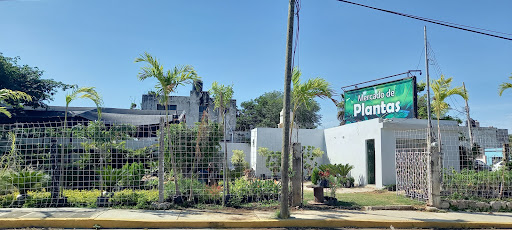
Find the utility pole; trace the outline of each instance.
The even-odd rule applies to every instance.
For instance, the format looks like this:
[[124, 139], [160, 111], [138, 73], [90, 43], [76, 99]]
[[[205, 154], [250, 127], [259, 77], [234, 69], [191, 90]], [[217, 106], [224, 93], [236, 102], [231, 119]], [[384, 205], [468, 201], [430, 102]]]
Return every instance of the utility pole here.
[[282, 144], [281, 161], [281, 172], [282, 184], [280, 206], [280, 217], [286, 220], [290, 216], [288, 204], [289, 200], [289, 190], [288, 185], [289, 181], [288, 172], [289, 164], [290, 142], [290, 104], [290, 98], [292, 71], [292, 53], [293, 37], [295, 4], [295, 0], [289, 0], [288, 27], [286, 53], [285, 81], [284, 86], [284, 97], [283, 102], [284, 120]]
[[466, 95], [465, 102], [465, 106], [467, 118], [467, 122], [469, 135], [470, 145], [470, 152], [473, 153], [472, 149], [473, 147], [473, 141], [472, 126], [470, 117], [470, 113], [467, 96], [467, 92], [465, 87], [465, 83], [463, 81], [463, 86], [464, 92]]
[[[430, 206], [439, 207], [440, 205], [440, 155], [439, 151], [432, 151], [432, 136], [431, 117], [430, 94], [430, 85], [429, 70], [428, 47], [426, 26], [424, 26], [425, 57], [426, 69], [426, 77], [427, 99], [427, 151], [430, 158], [429, 161], [428, 169], [429, 196], [428, 205]], [[440, 140], [438, 140], [438, 144], [440, 144]]]

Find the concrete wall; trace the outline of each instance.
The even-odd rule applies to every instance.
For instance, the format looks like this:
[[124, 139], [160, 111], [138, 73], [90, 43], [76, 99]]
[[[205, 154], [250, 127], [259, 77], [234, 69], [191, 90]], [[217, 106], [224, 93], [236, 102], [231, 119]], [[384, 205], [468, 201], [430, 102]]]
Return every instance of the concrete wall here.
[[[257, 148], [264, 147], [272, 151], [282, 151], [282, 128], [256, 128], [251, 131], [251, 165], [255, 170], [255, 175], [258, 176], [265, 174], [267, 177], [271, 175], [271, 171], [265, 167], [265, 158], [257, 154]], [[325, 152], [326, 150], [324, 139], [324, 134], [323, 130], [315, 129], [299, 129], [298, 134], [296, 130], [293, 130], [292, 141], [301, 143], [302, 146], [315, 146]], [[324, 159], [319, 159], [319, 163], [324, 163]]]
[[[354, 177], [356, 185], [366, 185], [368, 180], [367, 169], [367, 163], [366, 140], [375, 139], [375, 178], [377, 187], [382, 187], [383, 182], [381, 173], [382, 169], [381, 147], [381, 131], [382, 123], [379, 122], [379, 119], [375, 119], [371, 120], [365, 121], [345, 125], [324, 130], [325, 139], [328, 161], [328, 163], [337, 164], [349, 164], [354, 166], [354, 168], [351, 172], [351, 176]], [[385, 162], [389, 161], [387, 158]]]
[[[231, 162], [231, 158], [233, 155], [233, 150], [243, 150], [245, 155], [245, 161], [251, 164], [251, 145], [248, 143], [226, 143], [227, 147], [228, 163], [228, 167], [233, 168], [233, 166]], [[224, 149], [224, 143], [221, 143], [221, 150], [223, 153]]]

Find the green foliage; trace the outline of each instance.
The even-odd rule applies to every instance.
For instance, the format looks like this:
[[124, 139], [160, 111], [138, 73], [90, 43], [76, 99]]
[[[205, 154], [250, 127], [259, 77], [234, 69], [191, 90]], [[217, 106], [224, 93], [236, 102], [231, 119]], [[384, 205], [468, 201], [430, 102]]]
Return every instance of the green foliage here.
[[141, 209], [148, 209], [151, 207], [151, 203], [158, 201], [158, 190], [133, 190], [125, 189], [115, 193], [110, 200], [115, 207], [133, 207]]
[[[281, 167], [281, 152], [277, 151], [271, 151], [267, 148], [261, 147], [257, 149], [258, 153], [258, 154], [264, 157], [265, 157], [265, 165], [272, 173], [272, 177], [276, 177], [280, 171]], [[290, 162], [292, 158], [293, 157], [290, 157]], [[291, 169], [290, 172], [292, 172]], [[291, 166], [291, 161], [290, 163]]]
[[[448, 196], [452, 198], [462, 199], [479, 200], [488, 199], [505, 198], [512, 198], [512, 171], [502, 169], [495, 171], [477, 171], [466, 169], [464, 169], [459, 172], [455, 170], [449, 171], [443, 173], [443, 185], [447, 191], [453, 192]], [[499, 194], [503, 188], [503, 197]]]
[[[178, 86], [183, 85], [189, 84], [196, 80], [199, 80], [200, 78], [195, 71], [193, 67], [188, 65], [184, 66], [176, 66], [170, 70], [164, 71], [163, 65], [160, 64], [156, 58], [146, 52], [135, 59], [135, 63], [142, 62], [148, 63], [146, 66], [142, 67], [138, 75], [138, 79], [142, 81], [149, 78], [155, 78], [158, 82], [155, 86], [158, 95], [160, 95], [161, 103], [167, 105], [168, 101], [168, 96], [176, 90]], [[167, 106], [165, 106], [166, 110], [167, 112]]]
[[101, 191], [96, 189], [92, 189], [94, 190], [63, 190], [64, 196], [67, 197], [67, 200], [71, 207], [96, 207], [96, 203], [97, 199], [101, 194]]
[[[271, 91], [273, 92], [268, 92], [254, 99], [247, 101], [241, 103], [241, 109], [237, 118], [237, 130], [249, 130], [253, 128], [264, 127], [276, 127], [280, 120], [280, 113], [283, 107], [283, 93], [279, 91]], [[318, 103], [314, 100], [310, 102], [309, 107], [299, 107], [296, 112], [296, 116], [295, 123], [299, 125], [301, 128], [314, 129], [320, 125], [321, 116], [319, 115], [320, 107]]]
[[432, 103], [432, 108], [437, 117], [439, 118], [443, 115], [448, 111], [449, 107], [448, 103], [444, 100], [453, 95], [458, 95], [465, 99], [469, 98], [468, 97], [467, 92], [461, 87], [451, 88], [451, 83], [454, 78], [446, 78], [442, 75], [438, 80], [432, 80], [431, 86], [434, 97]]
[[245, 156], [246, 156], [243, 150], [232, 150], [233, 154], [233, 155], [231, 158], [231, 162], [235, 168], [235, 171], [238, 172], [242, 172], [247, 169], [249, 168], [249, 163], [245, 161]]
[[[325, 79], [317, 77], [312, 79], [308, 79], [306, 82], [301, 82], [301, 71], [296, 67], [294, 67], [292, 75], [292, 81], [293, 87], [291, 91], [291, 103], [293, 115], [291, 119], [291, 124], [295, 124], [295, 118], [300, 107], [305, 107], [306, 109], [313, 105], [317, 97], [322, 99], [327, 98], [331, 99], [335, 104], [339, 104], [333, 98], [335, 93], [334, 92], [330, 85]], [[306, 128], [301, 126], [297, 123], [299, 127]]]
[[306, 171], [306, 175], [310, 177], [313, 169], [314, 168], [318, 166], [318, 162], [316, 162], [316, 159], [321, 157], [325, 153], [322, 150], [313, 146], [302, 146], [304, 170], [305, 169]]
[[11, 171], [9, 174], [8, 179], [11, 184], [17, 188], [20, 194], [27, 194], [28, 191], [35, 191], [41, 189], [45, 184], [45, 183], [49, 181], [49, 176], [42, 171], [34, 170], [30, 168], [26, 168], [19, 171]]
[[328, 171], [332, 174], [337, 177], [346, 177], [354, 167], [354, 166], [348, 164], [348, 163], [346, 164], [327, 164], [321, 165], [319, 166], [320, 170], [324, 171]]
[[312, 172], [311, 179], [311, 180], [313, 184], [317, 184], [319, 179], [320, 179], [319, 172], [320, 174], [320, 170], [316, 167], [315, 167]]
[[[503, 92], [508, 89], [511, 89], [512, 87], [512, 83], [504, 82], [501, 84], [500, 85], [498, 90], [499, 96], [502, 96]], [[512, 80], [512, 76], [510, 76], [509, 79]]]
[[107, 191], [108, 190], [112, 190], [119, 187], [120, 183], [123, 178], [123, 173], [122, 169], [118, 169], [114, 168], [110, 165], [107, 166], [102, 168], [96, 172], [101, 176], [103, 185], [106, 186]]
[[[28, 102], [32, 100], [31, 96], [23, 92], [19, 91], [14, 91], [7, 89], [0, 89], [0, 104], [4, 104], [7, 103], [7, 100], [22, 101], [28, 101]], [[4, 107], [0, 106], [0, 113], [5, 115], [10, 118], [11, 118], [11, 113]]]
[[328, 179], [329, 183], [329, 188], [330, 196], [336, 198], [336, 192], [339, 186], [339, 183], [337, 177], [331, 175]]
[[145, 169], [143, 164], [141, 163], [135, 162], [131, 164], [125, 164], [122, 168], [122, 178], [120, 182], [121, 185], [125, 187], [140, 187], [143, 183], [142, 179], [145, 174]]
[[66, 103], [65, 120], [66, 122], [67, 120], [67, 114], [68, 108], [70, 103], [78, 98], [86, 99], [90, 99], [91, 100], [96, 104], [97, 108], [98, 120], [102, 119], [101, 118], [101, 105], [103, 104], [102, 99], [98, 92], [93, 88], [95, 87], [82, 87], [78, 88], [75, 88], [72, 92], [71, 94], [67, 94], [65, 98]]
[[[233, 86], [231, 85], [225, 86], [215, 81], [212, 84], [210, 91], [209, 89], [210, 95], [210, 96], [214, 98], [214, 102], [215, 104], [214, 108], [216, 109], [218, 108], [222, 110], [226, 109], [224, 108], [229, 108], [229, 105], [231, 102], [234, 91], [233, 90]], [[222, 116], [223, 116], [224, 112], [221, 112]]]
[[[230, 181], [231, 196], [236, 197], [243, 202], [249, 202], [249, 198], [252, 201], [267, 200], [273, 198], [278, 198], [276, 197], [271, 197], [280, 193], [281, 185], [277, 181], [271, 180], [247, 180], [243, 178], [238, 178], [231, 182]], [[251, 196], [251, 198], [248, 197]]]
[[30, 106], [35, 108], [40, 107], [47, 107], [46, 103], [53, 100], [53, 96], [57, 91], [59, 89], [65, 90], [73, 86], [69, 85], [49, 79], [40, 79], [43, 75], [43, 71], [38, 69], [37, 67], [31, 67], [27, 65], [19, 65], [18, 62], [21, 58], [17, 57], [13, 58], [3, 56], [0, 52], [0, 89], [7, 89], [24, 92], [29, 95], [32, 99], [31, 101], [26, 98], [12, 98], [5, 101], [7, 104], [15, 106], [22, 103], [26, 106]]
[[[170, 164], [172, 161], [171, 156], [175, 156], [176, 160], [176, 166], [186, 171], [190, 171], [195, 163], [189, 159], [195, 159], [197, 146], [201, 155], [198, 164], [195, 168], [207, 168], [209, 162], [212, 162], [214, 158], [219, 158], [221, 155], [220, 141], [223, 137], [222, 127], [217, 123], [211, 123], [200, 129], [203, 129], [200, 136], [198, 130], [201, 127], [197, 125], [189, 128], [186, 124], [182, 123], [183, 124], [172, 124], [165, 128], [164, 133], [166, 134], [164, 137], [164, 143], [168, 143], [169, 137], [171, 141], [172, 151], [173, 155], [170, 155], [171, 151], [169, 151], [169, 145], [164, 145], [165, 149], [165, 164]], [[157, 135], [159, 136], [161, 132], [158, 130]], [[202, 140], [198, 142], [198, 138]]]

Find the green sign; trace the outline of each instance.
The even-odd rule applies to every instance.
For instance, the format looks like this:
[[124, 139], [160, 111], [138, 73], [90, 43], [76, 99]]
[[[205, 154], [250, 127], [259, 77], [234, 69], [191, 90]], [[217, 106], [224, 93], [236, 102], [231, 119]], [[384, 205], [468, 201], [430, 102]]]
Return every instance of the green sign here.
[[347, 123], [352, 123], [360, 121], [369, 120], [375, 118], [416, 118], [416, 81], [415, 77], [411, 77], [395, 81], [367, 87], [348, 91], [346, 91], [344, 95], [345, 101], [345, 113], [344, 118]]

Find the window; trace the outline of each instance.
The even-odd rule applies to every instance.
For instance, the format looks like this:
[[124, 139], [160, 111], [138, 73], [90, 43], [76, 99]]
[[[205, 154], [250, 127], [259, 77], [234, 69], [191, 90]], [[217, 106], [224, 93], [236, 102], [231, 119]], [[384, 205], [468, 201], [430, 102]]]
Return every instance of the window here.
[[[168, 110], [177, 110], [177, 105], [168, 105]], [[157, 110], [165, 110], [165, 106], [161, 104], [157, 104]]]

